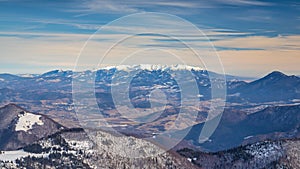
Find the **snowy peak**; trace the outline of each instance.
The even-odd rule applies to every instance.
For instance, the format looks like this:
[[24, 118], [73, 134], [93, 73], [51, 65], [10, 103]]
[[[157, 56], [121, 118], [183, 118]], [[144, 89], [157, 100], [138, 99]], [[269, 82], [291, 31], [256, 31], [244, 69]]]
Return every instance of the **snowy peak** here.
[[157, 71], [157, 70], [166, 71], [170, 70], [175, 71], [182, 70], [186, 70], [190, 71], [193, 70], [197, 71], [204, 70], [203, 68], [194, 66], [184, 65], [179, 64], [173, 65], [157, 65], [145, 64], [141, 64], [139, 65], [126, 65], [110, 66], [102, 68], [99, 69], [102, 70], [108, 70], [115, 69], [119, 71], [125, 71], [140, 70]]
[[31, 113], [13, 104], [10, 104], [6, 106], [1, 108], [0, 109], [0, 150], [15, 150], [19, 148], [23, 147], [39, 139], [55, 133], [59, 131], [64, 128], [64, 127], [46, 116], [41, 114]]
[[67, 71], [59, 70], [52, 70], [54, 71], [50, 71], [45, 73], [40, 76], [40, 77], [45, 78], [61, 77], [70, 77], [72, 75], [72, 71], [68, 70]]
[[26, 131], [32, 130], [34, 125], [43, 125], [44, 123], [42, 119], [42, 115], [35, 114], [27, 112], [21, 108], [14, 104], [9, 104], [2, 108], [0, 108], [0, 114], [1, 116], [0, 121], [2, 125], [0, 126], [0, 130], [6, 129], [7, 128], [11, 128], [15, 130], [16, 132], [21, 131], [28, 132]]
[[0, 109], [0, 131], [4, 129], [8, 128], [12, 121], [14, 121], [23, 110], [21, 108], [14, 104], [9, 104], [1, 108]]

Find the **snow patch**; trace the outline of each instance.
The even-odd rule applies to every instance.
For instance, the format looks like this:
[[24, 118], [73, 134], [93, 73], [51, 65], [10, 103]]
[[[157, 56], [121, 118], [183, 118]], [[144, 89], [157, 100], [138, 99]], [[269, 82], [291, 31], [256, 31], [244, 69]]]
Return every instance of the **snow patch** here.
[[252, 138], [254, 136], [248, 136], [244, 137], [244, 141], [245, 140]]
[[38, 75], [32, 74], [18, 74], [19, 77], [30, 78], [36, 77]]
[[51, 83], [57, 83], [62, 81], [59, 79], [52, 79], [50, 80], [46, 80]]
[[87, 141], [81, 141], [73, 140], [65, 139], [71, 148], [72, 148], [76, 150], [88, 150], [92, 149], [93, 144], [91, 142]]
[[228, 95], [228, 96], [235, 97], [239, 97], [240, 95], [240, 93], [236, 93], [232, 94]]
[[19, 117], [18, 121], [16, 125], [15, 131], [23, 131], [27, 132], [28, 130], [32, 129], [33, 125], [35, 124], [39, 125], [43, 125], [44, 124], [42, 120], [40, 120], [41, 116], [42, 115], [37, 115], [30, 113], [24, 112], [24, 113], [19, 115], [18, 117]]
[[2, 151], [2, 153], [0, 155], [0, 161], [9, 161], [14, 162], [18, 159], [29, 156], [40, 157], [46, 157], [49, 155], [47, 154], [35, 154], [26, 152], [23, 150], [18, 150], [14, 151]]

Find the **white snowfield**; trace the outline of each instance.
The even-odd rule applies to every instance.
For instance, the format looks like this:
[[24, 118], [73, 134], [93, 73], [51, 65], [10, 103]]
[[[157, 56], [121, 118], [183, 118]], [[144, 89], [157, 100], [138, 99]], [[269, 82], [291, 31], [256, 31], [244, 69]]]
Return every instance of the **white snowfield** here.
[[23, 150], [17, 150], [13, 151], [1, 151], [0, 156], [0, 161], [7, 161], [14, 162], [18, 159], [23, 158], [28, 156], [41, 157], [46, 157], [49, 155], [47, 154], [35, 154], [26, 152]]
[[42, 125], [44, 124], [42, 120], [40, 119], [41, 117], [41, 115], [37, 115], [30, 113], [24, 112], [24, 114], [20, 114], [19, 117], [18, 121], [16, 125], [15, 131], [23, 131], [27, 132], [28, 130], [32, 129], [33, 125], [37, 124], [38, 125]]

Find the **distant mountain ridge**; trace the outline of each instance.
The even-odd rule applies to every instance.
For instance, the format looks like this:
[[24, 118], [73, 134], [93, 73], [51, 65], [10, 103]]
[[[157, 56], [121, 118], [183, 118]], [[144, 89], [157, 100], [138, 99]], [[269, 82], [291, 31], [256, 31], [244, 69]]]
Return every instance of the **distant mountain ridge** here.
[[[294, 106], [280, 106], [268, 107], [262, 110], [252, 114], [247, 115], [247, 113], [239, 110], [226, 109], [216, 130], [207, 142], [199, 145], [205, 150], [210, 151], [216, 151], [225, 150], [244, 144], [249, 143], [253, 143], [267, 139], [272, 139], [274, 140], [290, 138], [300, 138], [300, 105], [296, 105]], [[199, 134], [203, 127], [204, 123], [201, 123], [192, 127], [190, 133], [186, 136], [185, 140], [191, 140], [195, 143], [199, 142], [198, 141]]]
[[[220, 123], [216, 131], [208, 141], [202, 144], [197, 144], [199, 133], [203, 127], [203, 123], [193, 126], [185, 141], [191, 143], [202, 146], [203, 150], [215, 151], [224, 150], [245, 144], [250, 144], [268, 139], [277, 140], [277, 139], [300, 138], [300, 105], [292, 100], [300, 99], [300, 78], [296, 76], [289, 76], [277, 71], [275, 71], [262, 78], [251, 82], [247, 82], [231, 79], [227, 81], [228, 103]], [[30, 110], [35, 109], [31, 112], [38, 112], [42, 110], [44, 114], [51, 113], [58, 113], [54, 115], [60, 116], [61, 121], [71, 119], [66, 112], [75, 114], [72, 105], [72, 78], [75, 76], [77, 80], [85, 80], [92, 75], [96, 75], [96, 92], [97, 96], [104, 96], [97, 101], [103, 110], [108, 110], [107, 117], [117, 115], [112, 111], [114, 106], [109, 94], [111, 84], [111, 79], [116, 69], [115, 67], [105, 69], [91, 71], [77, 72], [56, 70], [35, 76], [17, 76], [5, 74], [0, 76], [0, 96], [1, 104], [5, 104], [10, 102], [21, 103], [23, 107]], [[32, 113], [12, 104], [11, 104], [0, 109], [0, 149], [7, 150], [13, 150], [21, 148], [33, 142], [38, 141], [43, 144], [47, 142], [46, 136], [54, 134], [59, 132], [63, 126], [48, 118], [40, 113]], [[180, 95], [180, 91], [176, 82], [169, 76], [161, 71], [162, 67], [136, 67], [143, 69], [137, 78], [132, 81], [132, 85], [134, 89], [130, 99], [134, 105], [139, 108], [143, 108], [148, 106], [147, 102], [143, 99], [153, 88], [153, 86], [158, 86], [175, 93], [175, 95], [169, 94], [170, 98]], [[219, 80], [218, 77], [222, 75], [200, 69], [196, 70], [188, 68], [176, 69], [175, 68], [171, 71], [191, 71], [195, 77], [197, 83], [200, 90], [199, 96], [201, 100], [208, 101], [210, 98], [211, 80]], [[147, 126], [140, 126], [148, 129], [151, 127], [159, 131], [166, 129], [166, 123], [171, 121], [173, 117], [176, 117], [176, 109], [169, 109], [160, 116], [162, 120]], [[250, 113], [237, 109], [242, 107], [251, 108], [252, 105], [256, 106], [260, 105], [268, 107]], [[126, 77], [131, 70], [127, 67], [118, 70]], [[55, 159], [63, 151], [56, 150], [53, 152]], [[204, 109], [199, 112], [199, 117], [206, 113]], [[284, 106], [271, 106], [276, 103], [280, 103]], [[186, 81], [190, 80], [183, 76], [181, 80]], [[235, 107], [230, 107], [231, 103], [239, 106]], [[59, 138], [62, 144], [62, 148], [65, 142]], [[208, 78], [209, 72], [213, 79]], [[294, 104], [288, 105], [284, 105], [291, 102]], [[75, 154], [80, 154], [79, 149]], [[36, 161], [36, 166], [41, 161]], [[114, 164], [121, 168], [120, 164]], [[189, 159], [193, 162], [198, 160]], [[168, 161], [166, 157], [161, 158]], [[69, 156], [76, 158], [72, 154]]]
[[[106, 70], [106, 71], [110, 70], [127, 71], [139, 70], [158, 71], [156, 70], [165, 71], [170, 71], [168, 70], [175, 71], [185, 70], [188, 71], [196, 71], [209, 72], [216, 77], [217, 73], [212, 72], [204, 69], [205, 68], [195, 66], [183, 65], [179, 64], [171, 65], [155, 65], [145, 64], [141, 64], [139, 65], [126, 65], [110, 66], [99, 68], [100, 69], [81, 71], [77, 71], [73, 72], [72, 70], [53, 70], [40, 74], [20, 74], [16, 75], [10, 74], [4, 73], [6, 74], [0, 74], [0, 78], [2, 77], [7, 80], [14, 79], [26, 79], [41, 77], [59, 77], [57, 76], [66, 77], [71, 77], [73, 73], [75, 77], [77, 73], [78, 74], [81, 74], [86, 72], [86, 73], [99, 71]], [[250, 77], [243, 77], [231, 75], [230, 75], [225, 74], [227, 75], [225, 75], [228, 80], [253, 80], [256, 78]], [[217, 75], [221, 77], [221, 74]]]
[[[113, 85], [112, 79], [116, 70], [116, 67], [98, 70], [78, 72], [57, 70], [51, 71], [38, 76], [28, 77], [21, 77], [4, 75], [0, 77], [5, 79], [0, 81], [0, 104], [5, 105], [9, 103], [15, 103], [32, 112], [41, 112], [41, 114], [49, 114], [65, 126], [78, 121], [75, 111], [73, 101], [72, 83], [78, 81], [85, 83], [91, 80], [90, 76], [95, 76], [95, 94], [99, 108], [103, 110], [103, 114], [107, 117], [119, 117], [114, 104], [111, 94], [111, 86], [122, 85], [122, 83], [116, 82]], [[267, 76], [252, 82], [246, 82], [238, 80], [231, 80], [227, 81], [227, 102], [226, 107], [237, 109], [252, 109], [251, 112], [257, 112], [256, 108], [260, 106], [269, 106], [275, 104], [299, 104], [300, 97], [298, 91], [300, 90], [299, 83], [299, 78], [295, 76], [288, 76], [278, 72], [273, 72]], [[156, 89], [161, 89], [167, 97], [168, 108], [161, 114], [160, 119], [148, 125], [140, 126], [134, 126], [142, 130], [151, 128], [150, 134], [166, 130], [167, 126], [176, 116], [179, 111], [181, 91], [179, 86], [175, 79], [166, 72], [161, 71], [159, 66], [159, 70], [143, 70], [131, 80], [129, 97], [132, 104], [135, 108], [146, 109], [151, 105], [149, 101], [150, 92]], [[195, 93], [200, 102], [204, 105], [199, 112], [199, 122], [202, 122], [205, 118], [209, 109], [209, 102], [211, 98], [211, 81], [218, 81], [220, 75], [200, 69], [197, 71], [194, 70], [190, 71], [174, 70], [175, 75], [186, 72], [193, 74], [192, 78], [183, 75], [179, 77], [182, 82], [190, 82], [194, 76], [200, 93]], [[120, 70], [123, 78], [130, 78], [130, 73]], [[199, 108], [190, 106], [187, 111]], [[112, 124], [115, 125], [116, 119], [112, 119]], [[85, 92], [83, 87], [80, 92]], [[208, 78], [210, 74], [214, 78]], [[126, 71], [129, 71], [126, 67]]]
[[230, 94], [238, 93], [240, 98], [241, 98], [247, 101], [254, 102], [261, 102], [284, 101], [290, 101], [294, 99], [300, 99], [300, 78], [296, 76], [293, 75], [289, 76], [282, 73], [278, 71], [274, 71], [262, 78], [255, 81], [249, 83], [245, 83], [234, 88], [230, 90], [229, 91]]
[[[281, 72], [277, 71], [274, 71], [259, 79], [255, 80], [252, 78], [232, 76], [233, 75], [225, 75], [227, 82], [227, 92], [229, 96], [228, 99], [229, 102], [250, 102], [254, 103], [269, 102], [282, 101], [289, 102], [295, 99], [300, 99], [300, 78], [294, 75], [289, 76]], [[162, 71], [166, 70], [177, 71], [183, 71], [181, 70], [191, 71], [195, 76], [199, 85], [200, 90], [201, 90], [206, 94], [201, 94], [208, 98], [211, 82], [214, 79], [222, 79], [225, 77], [223, 75], [216, 73], [207, 71], [201, 68], [193, 67], [191, 66], [177, 65], [169, 67], [165, 65], [131, 65], [133, 66], [126, 65], [121, 66], [117, 66], [107, 67], [100, 69], [96, 70], [96, 81], [103, 78], [108, 79], [112, 77], [115, 71], [127, 71], [140, 70], [149, 71], [155, 74], [156, 71]], [[41, 77], [49, 77], [49, 76], [58, 78], [61, 77], [80, 79], [86, 75], [84, 74], [89, 74], [89, 77], [92, 72], [88, 71], [84, 72], [78, 72], [55, 70], [41, 75]], [[254, 81], [248, 82], [250, 78]], [[105, 82], [110, 82], [109, 80]]]

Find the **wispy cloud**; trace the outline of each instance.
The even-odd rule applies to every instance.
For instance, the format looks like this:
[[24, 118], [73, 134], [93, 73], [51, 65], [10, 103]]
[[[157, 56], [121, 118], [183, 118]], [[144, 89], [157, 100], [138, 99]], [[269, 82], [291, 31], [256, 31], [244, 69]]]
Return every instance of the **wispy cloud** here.
[[[226, 31], [236, 33], [232, 30], [222, 30], [215, 29], [219, 31], [207, 30], [211, 36], [217, 37], [221, 36], [223, 37], [217, 41], [212, 42], [219, 49], [218, 53], [222, 60], [227, 73], [235, 74], [239, 71], [241, 76], [247, 72], [247, 75], [256, 76], [261, 72], [267, 72], [273, 69], [280, 69], [284, 71], [292, 73], [298, 71], [299, 56], [300, 46], [299, 47], [300, 36], [278, 36], [274, 37], [258, 36], [251, 36], [239, 37], [243, 33], [235, 32], [239, 35], [232, 36], [222, 36]], [[53, 33], [44, 33], [4, 32], [0, 32], [0, 49], [4, 57], [1, 58], [1, 64], [5, 65], [10, 64], [23, 66], [22, 70], [15, 70], [13, 71], [37, 73], [56, 68], [73, 69], [75, 61], [83, 45], [89, 37], [89, 34], [75, 34]], [[113, 63], [117, 63], [122, 59], [118, 56], [123, 56], [124, 52], [130, 53], [141, 49], [140, 46], [134, 46], [131, 44], [144, 44], [149, 47], [160, 48], [165, 44], [164, 48], [171, 52], [178, 53], [186, 59], [187, 63], [192, 65], [196, 61], [191, 57], [191, 53], [168, 41], [156, 41], [157, 36], [149, 37], [149, 41], [144, 41], [145, 39], [138, 37], [131, 40], [130, 46], [122, 45], [113, 50], [108, 61]], [[96, 41], [90, 41], [88, 45], [92, 48], [91, 58], [85, 58], [87, 62], [86, 67], [90, 67], [91, 60], [98, 57], [99, 51], [104, 50], [112, 45], [111, 39], [119, 39], [122, 35], [114, 34], [95, 35]], [[169, 59], [162, 54], [154, 57], [160, 59]], [[184, 40], [193, 40], [192, 36], [180, 37]], [[253, 72], [253, 67], [257, 68], [257, 72]], [[201, 42], [194, 42], [200, 46]], [[5, 67], [0, 71], [5, 72]], [[150, 61], [154, 58], [149, 57]], [[220, 47], [227, 48], [223, 50]], [[169, 60], [163, 60], [166, 62]]]
[[[179, 9], [183, 10], [182, 12], [186, 9], [190, 10], [191, 13], [191, 9], [210, 8], [215, 7], [215, 5], [214, 4], [207, 1], [177, 1], [179, 0], [171, 1], [162, 0], [142, 1], [138, 0], [124, 1], [120, 1], [100, 0], [102, 1], [96, 0], [92, 0], [88, 1], [79, 1], [75, 4], [74, 5], [72, 9], [68, 9], [64, 11], [73, 12], [75, 12], [82, 13], [75, 16], [83, 16], [96, 13], [118, 13], [116, 14], [132, 13], [148, 11], [157, 11], [157, 9], [162, 9], [166, 12], [171, 9]], [[179, 12], [181, 11], [175, 10], [172, 11], [174, 12], [176, 11]], [[189, 11], [184, 11], [187, 12]]]
[[250, 6], [248, 5], [255, 6], [270, 6], [274, 4], [272, 3], [263, 1], [253, 0], [216, 0], [219, 1], [221, 3], [227, 4], [241, 6], [239, 5], [243, 5]]
[[21, 17], [23, 16], [16, 18], [4, 17], [0, 17], [0, 22], [3, 21], [7, 21], [11, 22], [13, 21], [20, 24], [21, 23], [26, 23], [31, 26], [17, 27], [24, 30], [33, 30], [45, 28], [50, 25], [60, 25], [73, 27], [77, 29], [88, 30], [97, 30], [105, 23], [101, 24], [93, 23], [76, 19], [63, 19], [45, 18], [41, 18], [35, 17], [37, 18]]
[[102, 26], [98, 24], [85, 23], [79, 22], [75, 20], [59, 19], [33, 19], [35, 18], [29, 19], [30, 18], [23, 20], [25, 21], [35, 23], [50, 24], [65, 25], [75, 27], [79, 29], [96, 30], [100, 28]]
[[90, 1], [84, 1], [81, 5], [80, 3], [81, 9], [78, 10], [81, 10], [83, 12], [88, 12], [105, 13], [109, 13], [113, 12], [118, 13], [129, 13], [140, 12], [141, 10], [139, 9], [137, 4], [131, 3], [127, 4], [126, 2], [120, 1], [116, 1], [102, 0], [100, 1], [96, 0], [92, 0]]
[[249, 9], [245, 11], [244, 12], [239, 14], [239, 16], [234, 16], [233, 18], [240, 20], [246, 21], [261, 22], [266, 22], [274, 20], [274, 18], [272, 16], [275, 14], [271, 11], [269, 11], [258, 9]]
[[300, 36], [297, 35], [293, 36], [282, 36], [281, 35], [274, 37], [258, 36], [240, 37], [236, 38], [224, 39], [216, 41], [214, 41], [215, 46], [219, 47], [237, 49], [247, 49], [251, 50], [256, 49], [261, 49], [271, 51], [289, 51], [291, 50], [296, 51], [300, 51], [300, 46], [299, 42], [300, 40]]
[[162, 8], [167, 12], [170, 8], [173, 9], [173, 12], [180, 12], [191, 13], [193, 9], [212, 8], [222, 8], [224, 4], [228, 5], [241, 6], [269, 6], [273, 4], [269, 2], [260, 1], [256, 0], [216, 0], [208, 1], [204, 0], [192, 1], [182, 1], [176, 0], [172, 1], [162, 0], [142, 1], [138, 0], [125, 1], [95, 0], [91, 0], [87, 1], [77, 1], [72, 5], [75, 6], [71, 9], [67, 9], [66, 11], [73, 12], [77, 12], [82, 13], [75, 16], [84, 16], [89, 14], [98, 13], [129, 13], [142, 12], [147, 9], [151, 9], [151, 11], [155, 11]]

